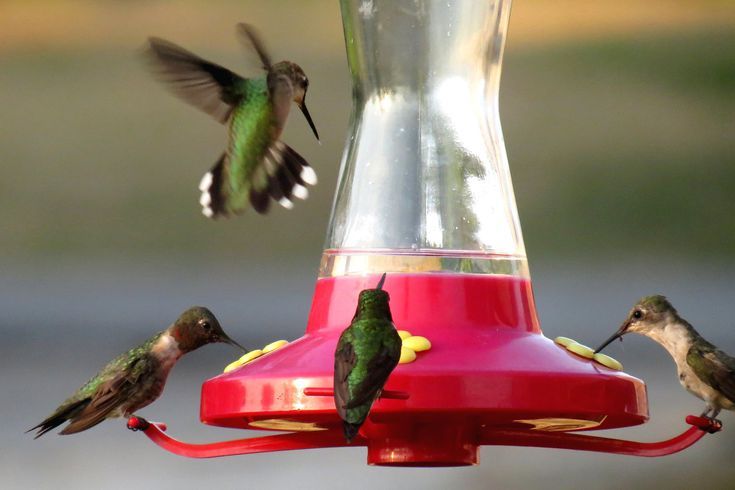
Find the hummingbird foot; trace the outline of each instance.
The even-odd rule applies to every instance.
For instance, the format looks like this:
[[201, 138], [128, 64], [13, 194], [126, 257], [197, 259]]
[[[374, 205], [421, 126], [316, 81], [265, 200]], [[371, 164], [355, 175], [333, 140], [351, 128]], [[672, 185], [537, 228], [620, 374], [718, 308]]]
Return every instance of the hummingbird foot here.
[[150, 423], [145, 419], [141, 417], [135, 416], [133, 415], [128, 419], [127, 424], [127, 428], [135, 432], [138, 431], [144, 431], [150, 427]]
[[709, 428], [705, 429], [708, 433], [715, 433], [721, 430], [723, 425], [721, 421], [720, 420], [713, 417], [705, 417], [709, 422]]

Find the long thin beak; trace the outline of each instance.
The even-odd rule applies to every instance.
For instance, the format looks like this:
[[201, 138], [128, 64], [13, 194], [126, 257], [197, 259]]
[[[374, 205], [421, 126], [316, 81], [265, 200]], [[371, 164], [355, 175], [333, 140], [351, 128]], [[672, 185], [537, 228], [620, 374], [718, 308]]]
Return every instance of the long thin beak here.
[[299, 104], [299, 108], [300, 108], [307, 121], [315, 136], [318, 141], [320, 141], [318, 133], [314, 123], [308, 111], [307, 107], [305, 103], [305, 95], [303, 100], [302, 98], [301, 104]]
[[378, 283], [376, 287], [377, 290], [382, 290], [386, 277], [387, 273], [384, 273]]
[[607, 346], [615, 340], [622, 337], [625, 334], [629, 324], [628, 322], [625, 322], [619, 329], [594, 351], [595, 354], [603, 350]]
[[246, 349], [241, 345], [235, 341], [225, 334], [223, 333], [220, 337], [221, 341], [239, 348], [244, 352], [247, 352], [247, 349]]

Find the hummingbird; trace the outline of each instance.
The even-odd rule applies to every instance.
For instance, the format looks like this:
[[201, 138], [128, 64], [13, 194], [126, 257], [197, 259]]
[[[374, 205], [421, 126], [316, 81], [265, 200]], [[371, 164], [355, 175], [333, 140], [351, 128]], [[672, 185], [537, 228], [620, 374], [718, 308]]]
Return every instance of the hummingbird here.
[[335, 406], [343, 422], [344, 435], [349, 444], [354, 438], [367, 417], [373, 403], [379, 396], [389, 376], [399, 362], [402, 342], [393, 322], [389, 304], [389, 294], [382, 289], [386, 277], [384, 273], [375, 289], [367, 289], [360, 292], [356, 312], [350, 324], [341, 334], [335, 352], [334, 385]]
[[269, 210], [271, 198], [290, 210], [293, 206], [292, 197], [306, 199], [308, 195], [307, 185], [316, 185], [317, 179], [315, 171], [301, 155], [280, 140], [288, 117], [292, 100], [300, 109], [318, 141], [319, 136], [305, 103], [309, 81], [301, 67], [290, 61], [272, 62], [253, 26], [241, 23], [236, 27], [241, 38], [255, 50], [266, 73], [258, 78], [244, 78], [228, 69], [204, 59], [168, 41], [153, 37], [149, 39], [148, 57], [155, 69], [176, 95], [228, 126], [228, 141], [226, 149], [200, 183], [202, 213], [207, 217], [215, 219], [240, 214], [250, 205], [261, 215]]
[[704, 339], [691, 324], [681, 317], [665, 296], [655, 295], [641, 298], [630, 311], [625, 321], [614, 334], [595, 350], [596, 354], [617, 338], [631, 332], [647, 336], [662, 345], [669, 353], [676, 363], [680, 382], [685, 389], [706, 403], [705, 409], [700, 416], [714, 420], [723, 408], [729, 410], [735, 409], [735, 359]]
[[59, 433], [64, 435], [85, 431], [106, 419], [122, 416], [129, 418], [135, 412], [156, 400], [162, 393], [169, 372], [183, 355], [209, 343], [224, 342], [246, 350], [226, 334], [211, 311], [203, 307], [193, 307], [188, 309], [171, 325], [165, 330], [156, 334], [140, 345], [127, 351], [110, 362], [66, 400], [48, 417], [26, 432], [37, 430], [36, 438], [66, 422], [72, 422]]

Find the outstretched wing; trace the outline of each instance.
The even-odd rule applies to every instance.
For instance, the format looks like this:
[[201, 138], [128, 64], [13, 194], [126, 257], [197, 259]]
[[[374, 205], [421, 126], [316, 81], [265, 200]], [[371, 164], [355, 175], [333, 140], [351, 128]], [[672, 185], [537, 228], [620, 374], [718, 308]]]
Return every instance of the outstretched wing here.
[[243, 95], [241, 88], [245, 79], [225, 68], [200, 57], [171, 42], [158, 38], [149, 38], [148, 56], [157, 72], [164, 82], [168, 83], [175, 94], [187, 102], [209, 114], [222, 123], [226, 122], [234, 105], [240, 100]]
[[687, 362], [691, 367], [697, 376], [715, 389], [721, 392], [730, 400], [735, 401], [735, 359], [726, 354], [709, 343], [702, 345], [693, 345], [687, 353]]
[[237, 26], [238, 33], [244, 41], [250, 43], [256, 52], [262, 64], [262, 66], [265, 70], [270, 71], [272, 64], [271, 58], [267, 52], [261, 38], [253, 26], [245, 23], [239, 23]]
[[357, 361], [355, 353], [352, 344], [341, 337], [335, 353], [334, 380], [334, 393], [336, 409], [339, 415], [343, 420], [347, 419], [346, 407], [350, 400], [348, 378], [354, 367]]
[[80, 432], [100, 423], [118, 410], [124, 410], [133, 398], [142, 396], [141, 390], [145, 389], [141, 382], [148, 376], [150, 380], [155, 375], [152, 362], [145, 362], [145, 357], [137, 357], [126, 365], [124, 369], [108, 381], [101, 384], [87, 405], [73, 418], [71, 423], [59, 433], [64, 435]]

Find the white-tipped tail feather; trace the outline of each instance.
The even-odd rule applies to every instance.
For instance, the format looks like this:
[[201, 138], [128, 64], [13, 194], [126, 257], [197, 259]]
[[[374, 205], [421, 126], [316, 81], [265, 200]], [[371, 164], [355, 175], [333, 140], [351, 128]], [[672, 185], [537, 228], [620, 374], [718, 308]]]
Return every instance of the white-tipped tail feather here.
[[300, 173], [300, 178], [307, 184], [312, 186], [316, 185], [318, 180], [316, 173], [311, 166], [308, 165], [303, 167]]
[[202, 206], [206, 208], [207, 206], [208, 208], [211, 203], [211, 196], [208, 191], [209, 190], [204, 190], [201, 194], [199, 202]]
[[199, 185], [199, 190], [203, 192], [208, 190], [211, 185], [213, 180], [213, 176], [211, 172], [207, 172], [202, 178]]
[[202, 214], [208, 218], [212, 218], [214, 215], [214, 210], [210, 207], [212, 203], [212, 197], [210, 193], [210, 188], [213, 182], [213, 176], [211, 172], [207, 172], [202, 178], [199, 185], [199, 189], [201, 192], [199, 202], [202, 207]]
[[293, 204], [292, 201], [285, 197], [283, 197], [278, 201], [281, 206], [289, 210], [293, 208]]
[[292, 190], [292, 195], [297, 198], [303, 200], [307, 199], [309, 194], [309, 192], [307, 188], [297, 183], [298, 184], [295, 184]]

